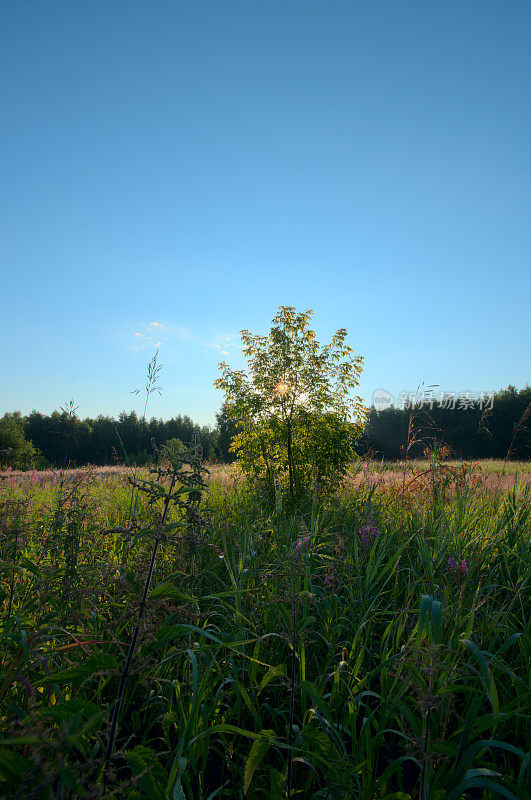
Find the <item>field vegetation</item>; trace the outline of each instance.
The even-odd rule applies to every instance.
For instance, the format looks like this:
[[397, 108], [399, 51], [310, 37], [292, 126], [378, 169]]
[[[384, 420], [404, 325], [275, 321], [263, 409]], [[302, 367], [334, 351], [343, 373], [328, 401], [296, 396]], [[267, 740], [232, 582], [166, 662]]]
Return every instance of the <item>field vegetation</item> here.
[[[294, 515], [281, 501], [270, 504], [259, 490], [226, 469], [207, 482], [199, 508], [205, 526], [192, 530], [178, 507], [171, 504], [163, 534], [159, 529], [164, 497], [153, 503], [122, 474], [79, 472], [33, 485], [4, 481], [2, 492], [2, 745], [0, 763], [3, 796], [21, 798], [128, 797], [132, 798], [285, 797], [290, 752], [292, 797], [365, 798], [526, 797], [529, 778], [529, 491], [519, 485], [509, 492], [487, 493], [465, 482], [443, 501], [441, 485], [380, 492], [371, 477], [328, 497], [309, 496]], [[105, 762], [113, 713], [133, 630], [137, 626], [154, 540], [159, 542], [149, 596], [142, 615], [104, 785]], [[170, 476], [155, 481], [167, 493]]]
[[[269, 339], [253, 339], [257, 382], [231, 372], [224, 364], [227, 410], [240, 420], [238, 466], [206, 466], [198, 436], [162, 447], [152, 468], [132, 467], [4, 473], [0, 482], [0, 796], [17, 800], [233, 800], [320, 798], [328, 800], [528, 800], [531, 766], [529, 741], [531, 493], [524, 469], [451, 462], [435, 442], [426, 451], [426, 462], [383, 463], [355, 459], [341, 389], [355, 372], [342, 369], [343, 330], [335, 338], [340, 360], [334, 361], [331, 347], [319, 353], [307, 333], [308, 316], [282, 308]], [[324, 351], [336, 367], [316, 382], [312, 371]], [[146, 384], [146, 399], [156, 389], [156, 361]], [[335, 395], [337, 418], [327, 410]]]

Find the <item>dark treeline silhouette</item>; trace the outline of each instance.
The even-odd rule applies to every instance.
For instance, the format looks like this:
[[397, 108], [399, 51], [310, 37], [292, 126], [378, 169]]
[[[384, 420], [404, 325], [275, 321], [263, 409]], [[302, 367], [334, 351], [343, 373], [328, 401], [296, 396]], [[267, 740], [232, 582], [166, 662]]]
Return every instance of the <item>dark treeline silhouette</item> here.
[[192, 441], [193, 433], [197, 434], [199, 443], [207, 460], [213, 460], [217, 457], [216, 446], [217, 432], [208, 427], [195, 424], [189, 416], [179, 416], [165, 421], [154, 418], [147, 420], [138, 417], [135, 411], [119, 413], [118, 419], [101, 415], [94, 419], [81, 419], [69, 413], [55, 411], [50, 416], [34, 411], [24, 420], [24, 435], [41, 454], [40, 463], [56, 467], [68, 464], [79, 466], [88, 464], [105, 465], [120, 463], [146, 464], [164, 444], [173, 439], [186, 444]]
[[436, 441], [442, 442], [448, 446], [453, 457], [465, 459], [486, 458], [509, 458], [515, 460], [529, 460], [531, 453], [531, 387], [527, 385], [519, 391], [512, 385], [494, 395], [491, 409], [474, 404], [467, 408], [446, 408], [444, 403], [434, 402], [432, 408], [426, 406], [400, 409], [390, 408], [379, 412], [372, 407], [359, 452], [372, 452], [387, 459], [397, 459], [403, 457], [409, 442], [415, 442], [408, 451], [408, 457], [418, 457]]
[[[155, 458], [163, 445], [173, 440], [188, 445], [196, 433], [206, 460], [210, 462], [231, 463], [236, 457], [229, 450], [232, 438], [237, 432], [237, 424], [227, 415], [224, 403], [217, 415], [215, 428], [195, 424], [190, 417], [180, 415], [165, 421], [161, 419], [144, 420], [133, 411], [121, 413], [117, 419], [101, 415], [94, 419], [81, 419], [70, 409], [55, 411], [49, 416], [33, 410], [26, 418], [18, 412], [7, 413], [0, 420], [0, 466], [20, 469], [129, 463], [144, 464]], [[477, 405], [466, 408], [445, 408], [436, 401], [431, 408], [371, 410], [368, 423], [356, 449], [361, 456], [372, 454], [379, 458], [396, 459], [403, 457], [409, 442], [414, 442], [407, 453], [410, 458], [418, 457], [436, 441], [447, 445], [453, 457], [466, 459], [477, 458], [504, 458], [528, 460], [531, 454], [531, 387], [527, 386], [519, 391], [512, 385], [494, 395], [492, 409], [479, 409]]]
[[163, 445], [169, 442], [187, 444], [191, 442], [195, 433], [207, 461], [231, 462], [235, 457], [229, 451], [232, 436], [236, 433], [236, 424], [227, 417], [224, 405], [217, 415], [217, 428], [196, 425], [189, 416], [178, 416], [166, 421], [154, 418], [147, 420], [138, 417], [135, 411], [119, 413], [118, 419], [101, 415], [96, 418], [81, 419], [70, 409], [55, 411], [49, 416], [33, 410], [26, 418], [18, 412], [7, 413], [0, 420], [0, 467], [10, 467], [23, 469], [70, 466], [128, 464], [144, 464], [155, 458]]

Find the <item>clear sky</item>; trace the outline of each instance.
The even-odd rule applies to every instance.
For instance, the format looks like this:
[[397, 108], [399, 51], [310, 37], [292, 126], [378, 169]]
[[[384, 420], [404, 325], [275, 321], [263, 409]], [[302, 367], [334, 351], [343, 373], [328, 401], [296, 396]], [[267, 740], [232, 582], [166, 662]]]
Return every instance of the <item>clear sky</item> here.
[[413, 390], [422, 382], [450, 391], [487, 391], [530, 381], [531, 129], [531, 3], [527, 0], [478, 0], [342, 2], [123, 0], [4, 0], [0, 5], [0, 268], [2, 272], [0, 412], [37, 409], [48, 414], [73, 397], [81, 417], [143, 406], [130, 392], [142, 384], [147, 363], [159, 341], [163, 397], [153, 396], [147, 416], [187, 414], [201, 424], [212, 424], [223, 397], [213, 386], [220, 360], [243, 369], [239, 330], [266, 334], [280, 304], [314, 310], [313, 327], [323, 345], [340, 326], [348, 329], [348, 343], [366, 358], [360, 393], [370, 401], [374, 389]]

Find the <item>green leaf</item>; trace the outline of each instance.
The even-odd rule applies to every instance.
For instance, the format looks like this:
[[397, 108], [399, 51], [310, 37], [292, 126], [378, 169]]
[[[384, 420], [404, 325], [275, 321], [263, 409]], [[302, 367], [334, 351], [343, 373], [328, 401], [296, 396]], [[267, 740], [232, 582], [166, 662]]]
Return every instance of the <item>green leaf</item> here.
[[488, 665], [484, 655], [480, 648], [472, 641], [467, 638], [462, 640], [475, 655], [479, 663], [482, 681], [485, 686], [489, 700], [491, 704], [495, 722], [499, 713], [499, 702], [498, 695], [494, 679]]
[[330, 762], [332, 760], [334, 753], [334, 747], [330, 739], [324, 731], [314, 727], [308, 727], [308, 726], [303, 729], [302, 734], [303, 741], [309, 748], [312, 753], [321, 756], [322, 760]]
[[276, 678], [282, 675], [285, 676], [286, 674], [286, 664], [279, 664], [281, 665], [276, 665], [269, 668], [262, 678], [258, 690], [259, 695], [267, 685]]
[[76, 683], [91, 676], [95, 676], [102, 672], [113, 671], [118, 668], [118, 664], [115, 658], [109, 654], [100, 653], [89, 655], [83, 663], [58, 673], [51, 674], [39, 679], [34, 685], [39, 686], [44, 684], [57, 683]]
[[461, 757], [461, 761], [465, 763], [470, 763], [476, 754], [486, 747], [498, 748], [517, 755], [527, 766], [531, 766], [531, 758], [521, 750], [510, 744], [499, 740], [480, 740], [474, 742], [468, 746]]
[[301, 689], [308, 695], [327, 721], [330, 713], [328, 706], [326, 702], [313, 683], [309, 681], [301, 681]]
[[62, 721], [77, 717], [88, 719], [95, 714], [101, 712], [101, 709], [95, 704], [87, 700], [73, 699], [61, 702], [44, 708], [39, 714], [39, 718], [49, 718], [59, 725]]
[[269, 772], [270, 774], [270, 789], [269, 800], [283, 800], [285, 793], [284, 787], [285, 783], [284, 777], [280, 771], [274, 768], [270, 768]]
[[518, 800], [518, 798], [501, 784], [482, 777], [478, 777], [463, 781], [445, 795], [445, 800], [460, 800], [465, 792], [470, 789], [489, 789], [495, 792], [497, 797], [502, 796], [510, 800]]
[[244, 794], [247, 794], [254, 773], [259, 766], [270, 747], [272, 742], [275, 738], [275, 732], [269, 729], [265, 729], [260, 732], [264, 738], [255, 740], [252, 745], [251, 749], [245, 764], [243, 786], [244, 790]]
[[431, 607], [431, 627], [433, 642], [440, 645], [442, 637], [442, 603], [439, 601], [433, 601]]
[[43, 709], [39, 714], [40, 719], [50, 719], [57, 725], [67, 724], [76, 728], [75, 733], [77, 735], [86, 733], [99, 723], [105, 711], [90, 701], [78, 699], [73, 699], [54, 704]]
[[167, 778], [166, 772], [160, 763], [157, 754], [152, 749], [138, 744], [134, 749], [126, 752], [126, 758], [132, 772], [145, 795], [148, 800], [165, 800], [165, 785]]
[[197, 602], [198, 598], [184, 593], [180, 591], [169, 582], [163, 582], [154, 588], [151, 595], [153, 598], [160, 597], [168, 597], [188, 602]]
[[42, 736], [31, 736], [12, 737], [0, 740], [0, 747], [4, 747], [14, 745], [18, 746], [38, 744], [42, 743]]
[[32, 561], [28, 557], [23, 557], [20, 561], [20, 566], [33, 574], [37, 577], [42, 577], [42, 571], [39, 566]]
[[178, 774], [176, 778], [172, 793], [172, 800], [187, 800], [186, 796], [183, 789], [181, 781], [181, 777], [186, 767], [188, 761], [187, 758], [179, 757], [178, 760]]
[[418, 631], [418, 635], [420, 638], [428, 632], [430, 627], [430, 620], [429, 618], [432, 605], [432, 600], [430, 596], [426, 595], [421, 595], [421, 602], [419, 614]]
[[13, 571], [18, 572], [22, 571], [21, 568], [20, 564], [16, 564], [9, 562], [4, 561], [0, 561], [0, 571]]
[[[234, 733], [253, 739], [262, 739], [262, 734], [251, 731], [226, 723], [221, 724], [212, 726], [206, 731], [195, 738], [194, 741], [204, 735], [218, 732], [225, 733]], [[275, 745], [289, 750], [289, 746], [276, 740]]]
[[468, 769], [465, 774], [463, 780], [467, 781], [480, 776], [485, 777], [502, 777], [500, 773], [491, 770], [486, 768], [475, 768], [473, 769]]
[[383, 797], [382, 800], [412, 800], [411, 794], [400, 791], [398, 791], [391, 794], [388, 794]]
[[[22, 756], [17, 751], [2, 749], [0, 752], [0, 777], [3, 779], [1, 789], [3, 790], [8, 789], [12, 790], [12, 797], [16, 790], [20, 787], [21, 779], [33, 769], [34, 765], [30, 759]], [[3, 796], [8, 797], [7, 793]]]

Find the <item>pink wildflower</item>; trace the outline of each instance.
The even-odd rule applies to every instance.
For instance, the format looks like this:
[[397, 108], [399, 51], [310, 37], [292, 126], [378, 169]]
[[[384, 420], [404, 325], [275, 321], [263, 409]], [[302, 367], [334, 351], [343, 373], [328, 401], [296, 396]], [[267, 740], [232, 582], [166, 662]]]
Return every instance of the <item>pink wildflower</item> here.
[[298, 539], [295, 545], [295, 551], [306, 550], [307, 550], [309, 542], [310, 542], [310, 535], [305, 536]]
[[336, 574], [332, 570], [325, 575], [324, 584], [327, 589], [332, 592], [339, 584], [339, 580]]
[[359, 533], [362, 546], [372, 546], [373, 542], [377, 538], [379, 531], [377, 527], [369, 524], [366, 524], [359, 529]]

